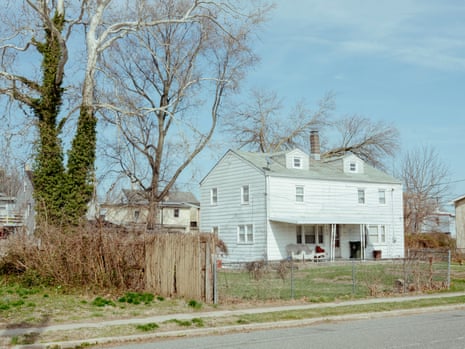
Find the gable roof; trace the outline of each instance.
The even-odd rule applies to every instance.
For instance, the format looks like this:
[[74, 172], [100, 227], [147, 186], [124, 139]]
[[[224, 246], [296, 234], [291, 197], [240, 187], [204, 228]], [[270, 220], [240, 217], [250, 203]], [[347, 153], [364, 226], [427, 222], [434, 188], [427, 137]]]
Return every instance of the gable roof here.
[[[168, 193], [160, 203], [162, 205], [177, 205], [181, 204], [200, 205], [200, 204], [196, 197], [190, 192], [173, 191]], [[148, 201], [146, 197], [147, 193], [142, 190], [137, 190], [123, 189], [122, 192], [126, 199], [126, 204], [143, 205], [147, 205]]]
[[465, 199], [465, 195], [463, 195], [453, 200], [452, 203], [457, 204], [464, 199]]
[[334, 160], [342, 159], [348, 157], [356, 157], [352, 152], [339, 157], [316, 161], [317, 160], [310, 160], [309, 170], [287, 168], [272, 158], [278, 155], [282, 155], [284, 152], [274, 153], [266, 153], [248, 152], [236, 150], [229, 151], [246, 161], [256, 168], [261, 170], [265, 174], [271, 176], [323, 180], [368, 182], [396, 184], [401, 184], [401, 181], [365, 163], [364, 164], [364, 173], [352, 173], [344, 172], [343, 167]]

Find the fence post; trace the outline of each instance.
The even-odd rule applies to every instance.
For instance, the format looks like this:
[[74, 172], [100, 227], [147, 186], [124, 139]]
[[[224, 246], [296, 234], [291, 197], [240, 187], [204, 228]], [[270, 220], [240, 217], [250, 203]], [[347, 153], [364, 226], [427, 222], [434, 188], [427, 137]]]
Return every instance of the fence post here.
[[213, 253], [213, 263], [212, 261], [213, 267], [213, 302], [214, 304], [218, 304], [218, 292], [217, 273], [217, 258], [216, 253]]
[[292, 255], [290, 259], [291, 261], [291, 281], [290, 279], [291, 283], [291, 299], [294, 299], [294, 287], [293, 282], [294, 280], [293, 275], [293, 271], [294, 267]]
[[448, 264], [447, 281], [447, 289], [450, 289], [451, 277], [451, 251], [449, 248], [448, 253]]
[[353, 281], [352, 288], [352, 293], [355, 294], [356, 288], [356, 279], [355, 266], [355, 262], [353, 259], [352, 264], [352, 283]]

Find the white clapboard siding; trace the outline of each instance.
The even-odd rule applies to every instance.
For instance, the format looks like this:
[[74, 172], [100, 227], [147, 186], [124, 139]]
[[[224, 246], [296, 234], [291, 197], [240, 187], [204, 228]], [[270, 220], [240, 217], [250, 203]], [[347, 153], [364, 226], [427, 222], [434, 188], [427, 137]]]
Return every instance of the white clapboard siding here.
[[[402, 188], [399, 181], [363, 163], [361, 159], [351, 154], [325, 162], [309, 161], [305, 153], [297, 149], [287, 152], [272, 154], [249, 153], [237, 151], [228, 151], [201, 182], [201, 220], [201, 231], [208, 232], [217, 228], [219, 236], [225, 243], [230, 255], [222, 257], [225, 261], [241, 262], [264, 259], [275, 260], [287, 258], [285, 246], [296, 241], [296, 229], [298, 225], [311, 224], [323, 226], [324, 235], [323, 248], [330, 250], [330, 237], [331, 227], [337, 225], [340, 232], [340, 257], [349, 259], [349, 243], [363, 239], [367, 227], [375, 225], [386, 227], [385, 242], [367, 241], [365, 253], [367, 258], [376, 250], [381, 250], [383, 258], [398, 258], [404, 255]], [[247, 225], [252, 224], [254, 228], [254, 241], [246, 244], [238, 242], [238, 225]], [[244, 205], [241, 201], [241, 189], [242, 185], [249, 185], [250, 202]], [[296, 202], [296, 186], [304, 187], [304, 202]], [[211, 188], [217, 188], [218, 201], [215, 206], [210, 203]], [[366, 201], [362, 204], [358, 202], [358, 189], [364, 189]], [[385, 203], [380, 203], [379, 196], [380, 189], [385, 192]], [[294, 161], [295, 157], [301, 157], [302, 161]]]
[[[258, 260], [266, 258], [265, 229], [266, 224], [265, 207], [265, 180], [262, 172], [258, 169], [232, 153], [227, 153], [201, 183], [200, 193], [201, 197], [201, 231], [210, 232], [214, 227], [218, 227], [219, 237], [227, 245], [229, 256], [233, 256], [234, 261], [243, 261]], [[254, 230], [254, 242], [249, 244], [238, 243], [237, 230], [239, 224], [253, 224]], [[242, 185], [249, 185], [249, 204], [241, 204], [241, 189]], [[217, 188], [218, 194], [218, 205], [210, 205], [210, 192], [212, 188]], [[228, 256], [223, 256], [224, 261], [228, 261]]]

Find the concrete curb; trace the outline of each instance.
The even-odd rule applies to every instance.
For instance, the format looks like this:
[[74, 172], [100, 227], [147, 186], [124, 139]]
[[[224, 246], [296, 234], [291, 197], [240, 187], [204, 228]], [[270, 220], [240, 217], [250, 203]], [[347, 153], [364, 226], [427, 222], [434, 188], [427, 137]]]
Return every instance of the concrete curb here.
[[[465, 309], [465, 304], [454, 304], [456, 305], [437, 306], [399, 310], [353, 314], [274, 322], [236, 325], [219, 327], [176, 330], [156, 333], [96, 338], [59, 342], [24, 345], [18, 345], [11, 347], [17, 349], [38, 349], [56, 346], [60, 348], [72, 348], [84, 344], [100, 345], [112, 343], [120, 343], [140, 341], [146, 341], [151, 339], [177, 337], [209, 335], [274, 328], [296, 327], [331, 321], [343, 321], [405, 315], [409, 314], [458, 309]], [[0, 332], [1, 337], [39, 332], [70, 330], [84, 328], [102, 328], [111, 326], [144, 324], [154, 322], [162, 322], [173, 319], [188, 320], [205, 317], [209, 318], [277, 312], [339, 307], [344, 306], [354, 306], [364, 304], [398, 303], [426, 299], [451, 298], [465, 295], [464, 292], [458, 293], [446, 293], [401, 297], [365, 299], [361, 300], [329, 303], [310, 304], [233, 310], [172, 314], [142, 318], [106, 321], [95, 323], [79, 323], [47, 326], [45, 327], [7, 329]]]

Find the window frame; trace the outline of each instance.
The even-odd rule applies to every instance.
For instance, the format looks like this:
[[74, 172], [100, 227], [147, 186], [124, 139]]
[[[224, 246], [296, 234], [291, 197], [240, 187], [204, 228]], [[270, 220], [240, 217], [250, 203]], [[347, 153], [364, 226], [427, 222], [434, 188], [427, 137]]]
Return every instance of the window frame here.
[[180, 212], [179, 208], [174, 208], [173, 211], [173, 217], [175, 218], [179, 218], [180, 214]]
[[350, 163], [349, 161], [349, 172], [356, 173], [357, 171], [357, 167], [358, 167], [356, 162], [355, 161], [351, 161]]
[[386, 244], [386, 238], [387, 226], [382, 224], [372, 224], [368, 225], [368, 235], [370, 243], [379, 245], [382, 244]]
[[315, 245], [324, 245], [324, 225], [319, 225], [308, 224], [304, 225], [296, 225], [296, 244]]
[[[237, 227], [237, 244], [242, 244], [244, 245], [249, 244], [253, 244], [254, 242], [254, 225], [252, 224], [239, 224]], [[243, 237], [242, 239], [240, 238]]]
[[381, 205], [386, 205], [386, 190], [384, 189], [378, 189], [378, 203]]
[[244, 205], [248, 205], [250, 202], [250, 185], [246, 184], [248, 185], [245, 185], [241, 186], [241, 204]]
[[296, 225], [296, 243], [298, 244], [302, 244], [302, 225]]
[[324, 244], [324, 226], [322, 225], [317, 225], [315, 226], [316, 234], [316, 244]]
[[[305, 200], [305, 190], [304, 185], [296, 185], [295, 188], [295, 202], [298, 203], [303, 203]], [[301, 189], [301, 193], [299, 193], [299, 189]]]
[[357, 200], [358, 204], [363, 205], [367, 204], [366, 203], [366, 192], [365, 188], [358, 188], [357, 191]]
[[218, 188], [216, 187], [214, 187], [210, 189], [210, 204], [214, 206], [218, 205]]
[[293, 168], [297, 168], [300, 169], [303, 167], [303, 160], [301, 156], [294, 156], [292, 159], [292, 164]]

